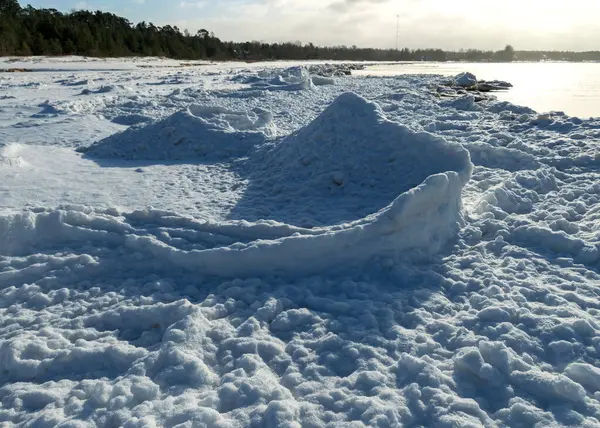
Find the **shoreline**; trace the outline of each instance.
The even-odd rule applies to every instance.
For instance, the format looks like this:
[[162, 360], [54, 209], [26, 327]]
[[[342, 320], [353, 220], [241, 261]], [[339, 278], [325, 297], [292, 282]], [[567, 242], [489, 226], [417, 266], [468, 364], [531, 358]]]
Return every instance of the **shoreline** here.
[[[0, 64], [8, 64], [4, 67], [0, 67], [0, 72], [6, 72], [71, 71], [71, 69], [50, 68], [47, 63], [45, 68], [40, 68], [35, 65], [45, 61], [58, 64], [70, 64], [74, 66], [78, 64], [109, 63], [119, 62], [126, 63], [147, 62], [149, 64], [137, 64], [138, 68], [174, 68], [197, 67], [216, 65], [243, 65], [254, 66], [262, 64], [269, 65], [282, 65], [294, 63], [299, 64], [358, 64], [366, 67], [373, 66], [385, 66], [428, 65], [447, 64], [451, 65], [462, 64], [490, 65], [527, 64], [599, 64], [600, 60], [596, 61], [559, 61], [555, 60], [498, 62], [486, 61], [382, 61], [360, 60], [320, 60], [295, 60], [291, 59], [281, 60], [224, 60], [220, 61], [210, 60], [181, 60], [164, 57], [138, 57], [134, 56], [122, 57], [53, 56], [27, 56], [21, 57], [8, 56], [0, 58]], [[122, 68], [109, 69], [105, 68], [98, 68], [98, 71], [118, 71]], [[168, 64], [156, 65], [157, 61]], [[92, 70], [88, 68], [81, 70]]]

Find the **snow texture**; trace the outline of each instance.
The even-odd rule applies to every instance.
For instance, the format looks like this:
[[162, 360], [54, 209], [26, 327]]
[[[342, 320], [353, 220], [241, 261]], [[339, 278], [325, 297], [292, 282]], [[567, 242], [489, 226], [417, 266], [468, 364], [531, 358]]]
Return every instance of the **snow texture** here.
[[37, 72], [0, 76], [0, 330], [0, 426], [246, 427], [407, 426], [458, 427], [591, 427], [600, 426], [600, 213], [599, 156], [600, 120], [574, 118], [557, 112], [541, 115], [528, 108], [490, 99], [439, 97], [440, 76], [334, 78], [334, 84], [320, 85], [301, 67], [278, 69], [279, 64], [198, 64], [182, 67], [161, 59], [98, 60], [68, 57], [19, 59]]

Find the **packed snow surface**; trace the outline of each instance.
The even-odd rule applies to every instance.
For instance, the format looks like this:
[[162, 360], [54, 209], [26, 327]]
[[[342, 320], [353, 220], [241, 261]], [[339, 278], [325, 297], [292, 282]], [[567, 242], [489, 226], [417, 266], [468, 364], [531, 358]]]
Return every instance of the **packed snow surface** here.
[[182, 66], [162, 60], [95, 61], [78, 58], [19, 60], [37, 72], [0, 74], [0, 126], [0, 423], [8, 426], [243, 427], [397, 426], [490, 427], [600, 426], [600, 153], [600, 122], [533, 110], [494, 100], [440, 93], [438, 87], [446, 78], [428, 75], [385, 78], [315, 76], [296, 64], [199, 64]]

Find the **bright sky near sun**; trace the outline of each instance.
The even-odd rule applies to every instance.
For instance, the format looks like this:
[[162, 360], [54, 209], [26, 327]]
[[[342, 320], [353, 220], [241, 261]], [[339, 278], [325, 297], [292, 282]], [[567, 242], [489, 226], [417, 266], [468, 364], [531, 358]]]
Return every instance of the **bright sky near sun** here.
[[438, 47], [446, 49], [472, 48], [499, 49], [510, 43], [518, 49], [600, 50], [600, 26], [597, 22], [600, 15], [600, 0], [398, 0], [125, 0], [30, 0], [33, 7], [55, 8], [65, 12], [74, 9], [85, 9], [109, 11], [125, 17], [135, 22], [145, 21], [160, 25], [172, 24], [193, 32], [204, 27], [224, 40], [299, 41], [325, 45], [355, 45], [363, 47], [395, 47], [396, 25], [399, 21], [399, 44], [410, 48], [427, 47]]

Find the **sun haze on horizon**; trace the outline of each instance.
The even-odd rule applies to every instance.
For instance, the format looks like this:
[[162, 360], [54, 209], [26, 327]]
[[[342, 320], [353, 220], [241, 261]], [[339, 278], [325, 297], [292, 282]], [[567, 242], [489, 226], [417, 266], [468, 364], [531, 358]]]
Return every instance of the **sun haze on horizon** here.
[[213, 32], [221, 39], [238, 41], [257, 40], [268, 42], [285, 41], [313, 42], [318, 45], [355, 45], [363, 47], [394, 48], [396, 41], [396, 25], [399, 29], [399, 46], [414, 48], [435, 47], [451, 50], [463, 48], [500, 49], [506, 44], [512, 44], [518, 49], [545, 50], [569, 50], [582, 51], [599, 49], [600, 29], [596, 20], [600, 13], [600, 2], [596, 0], [583, 0], [535, 2], [531, 0], [506, 0], [501, 3], [490, 0], [459, 0], [452, 2], [445, 0], [179, 0], [170, 4], [162, 0], [33, 0], [28, 2], [21, 1], [22, 6], [29, 2], [33, 7], [54, 8], [64, 11], [75, 9], [101, 10], [123, 16], [134, 22], [146, 21], [159, 25], [174, 25], [194, 32], [203, 27]]

